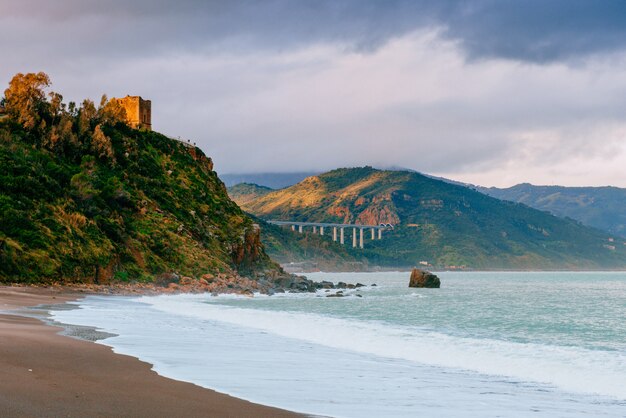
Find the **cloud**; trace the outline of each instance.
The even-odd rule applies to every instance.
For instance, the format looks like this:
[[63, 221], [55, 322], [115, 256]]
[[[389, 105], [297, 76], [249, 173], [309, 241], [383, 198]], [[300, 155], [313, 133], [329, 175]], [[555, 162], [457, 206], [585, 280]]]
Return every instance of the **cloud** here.
[[448, 28], [448, 36], [462, 41], [464, 48], [472, 58], [491, 58], [496, 57], [535, 62], [547, 62], [584, 57], [590, 55], [616, 51], [623, 51], [626, 44], [626, 3], [614, 0], [599, 2], [580, 0], [547, 1], [539, 0], [515, 1], [492, 1], [487, 0], [457, 3], [452, 12], [446, 16], [439, 16]]
[[483, 185], [506, 185], [524, 181], [570, 184], [626, 184], [623, 174], [626, 158], [623, 139], [626, 132], [626, 66], [622, 3], [592, 2], [552, 2], [546, 6], [512, 2], [408, 2], [323, 1], [312, 3], [278, 0], [268, 2], [116, 1], [71, 0], [60, 2], [24, 1], [0, 4], [0, 49], [5, 57], [0, 68], [0, 79], [8, 81], [15, 72], [46, 70], [52, 77], [55, 90], [64, 93], [67, 101], [138, 93], [153, 100], [153, 126], [168, 134], [192, 139], [214, 158], [219, 172], [316, 170], [355, 165], [402, 166]]
[[[579, 160], [599, 161], [610, 155], [617, 161], [625, 161], [619, 144], [623, 137], [623, 115], [626, 108], [626, 76], [613, 70], [625, 66], [624, 56], [618, 56], [576, 67], [560, 64], [523, 64], [508, 60], [465, 61], [458, 43], [445, 40], [436, 30], [417, 32], [394, 40], [372, 53], [349, 52], [341, 45], [322, 44], [283, 53], [222, 54], [209, 57], [191, 55], [137, 62], [134, 67], [125, 67], [110, 75], [117, 81], [129, 72], [138, 80], [143, 68], [153, 68], [154, 72], [143, 77], [137, 88], [148, 90], [167, 82], [155, 98], [155, 124], [165, 131], [194, 139], [215, 158], [218, 169], [223, 172], [331, 169], [338, 166], [371, 164], [385, 166], [400, 165], [435, 174], [446, 174], [459, 179], [490, 184], [524, 180], [539, 169], [544, 173], [544, 182], [572, 182], [572, 170], [563, 171], [562, 175], [548, 174], [550, 167], [573, 161], [571, 169], [583, 168]], [[496, 172], [507, 171], [507, 176], [493, 174], [490, 181], [479, 173]], [[575, 178], [593, 181], [593, 173]], [[613, 178], [620, 178], [617, 163], [612, 173]]]
[[[596, 2], [584, 0], [523, 1], [459, 0], [320, 0], [313, 2], [293, 0], [270, 0], [262, 2], [246, 0], [217, 1], [203, 0], [107, 0], [66, 0], [62, 1], [22, 0], [0, 5], [5, 21], [32, 24], [55, 33], [57, 41], [72, 45], [75, 53], [93, 55], [105, 52], [114, 56], [129, 54], [142, 55], [169, 49], [193, 51], [199, 49], [210, 51], [220, 47], [282, 50], [302, 47], [309, 44], [338, 42], [363, 51], [375, 49], [392, 39], [430, 27], [442, 27], [448, 39], [460, 42], [468, 57], [477, 59], [497, 57], [536, 62], [572, 59], [593, 54], [623, 50], [626, 43], [626, 3], [619, 0]], [[36, 37], [41, 31], [29, 31]]]

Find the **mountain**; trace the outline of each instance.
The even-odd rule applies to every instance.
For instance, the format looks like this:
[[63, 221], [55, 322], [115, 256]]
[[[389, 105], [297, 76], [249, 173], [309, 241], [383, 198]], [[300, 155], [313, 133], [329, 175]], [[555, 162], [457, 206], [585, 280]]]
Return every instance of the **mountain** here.
[[[35, 282], [64, 281], [101, 283], [111, 280], [153, 280], [158, 274], [175, 272], [181, 275], [197, 276], [204, 273], [245, 273], [278, 267], [264, 252], [258, 227], [228, 196], [225, 187], [213, 170], [212, 161], [200, 150], [154, 132], [132, 129], [124, 124], [107, 121], [106, 112], [87, 103], [79, 109], [54, 115], [46, 110], [36, 125], [28, 129], [14, 117], [0, 121], [0, 282]], [[42, 109], [48, 109], [47, 102], [41, 102]]]
[[227, 187], [230, 187], [240, 183], [249, 183], [267, 187], [274, 189], [278, 189], [290, 186], [297, 183], [310, 176], [319, 174], [319, 172], [300, 172], [280, 173], [265, 172], [261, 173], [250, 173], [228, 174], [221, 174], [220, 177], [223, 180]]
[[626, 247], [622, 240], [616, 241], [606, 233], [569, 219], [563, 219], [522, 204], [498, 200], [466, 187], [431, 178], [415, 172], [378, 170], [370, 167], [340, 169], [308, 178], [293, 186], [268, 193], [242, 204], [244, 210], [264, 219], [274, 219], [375, 225], [388, 222], [396, 226], [393, 231], [385, 231], [383, 240], [367, 241], [361, 253], [371, 264], [386, 266], [412, 266], [424, 261], [439, 267], [462, 266], [469, 268], [582, 269], [626, 267]]
[[256, 184], [248, 183], [241, 183], [227, 188], [230, 198], [239, 205], [244, 205], [249, 202], [255, 199], [271, 192], [275, 190], [268, 187], [262, 186]]
[[626, 189], [614, 187], [574, 187], [552, 186], [537, 186], [525, 183], [508, 188], [491, 188], [479, 187], [478, 190], [486, 194], [499, 199], [522, 203], [534, 208], [548, 212], [561, 217], [568, 217], [579, 221], [586, 225], [607, 231], [612, 234], [626, 237]]

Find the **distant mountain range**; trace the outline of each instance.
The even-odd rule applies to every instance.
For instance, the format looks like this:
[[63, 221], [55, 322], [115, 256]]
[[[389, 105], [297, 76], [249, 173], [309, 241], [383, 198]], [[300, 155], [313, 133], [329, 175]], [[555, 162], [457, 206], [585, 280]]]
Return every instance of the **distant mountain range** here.
[[319, 172], [305, 172], [279, 173], [266, 172], [262, 173], [250, 173], [228, 174], [220, 174], [220, 179], [224, 182], [227, 187], [231, 187], [240, 183], [249, 183], [267, 187], [274, 189], [278, 189], [290, 186], [299, 182], [310, 176], [319, 174]]
[[559, 269], [626, 268], [626, 244], [603, 231], [585, 226], [574, 220], [563, 219], [518, 203], [499, 200], [465, 186], [454, 184], [409, 171], [379, 170], [369, 167], [336, 170], [316, 176], [312, 176], [293, 186], [273, 191], [251, 185], [239, 186], [229, 191], [231, 197], [246, 211], [264, 219], [274, 219], [367, 224], [391, 223], [397, 227], [381, 241], [367, 241], [365, 250], [347, 250], [352, 256], [358, 254], [373, 264], [387, 266], [413, 266], [424, 260], [437, 267], [464, 266], [468, 268]]
[[568, 217], [579, 221], [586, 225], [601, 229], [622, 237], [626, 237], [626, 189], [614, 187], [573, 187], [551, 186], [537, 186], [525, 183], [508, 188], [495, 188], [475, 187], [478, 191], [499, 199], [522, 203], [534, 208], [546, 211], [561, 217]]

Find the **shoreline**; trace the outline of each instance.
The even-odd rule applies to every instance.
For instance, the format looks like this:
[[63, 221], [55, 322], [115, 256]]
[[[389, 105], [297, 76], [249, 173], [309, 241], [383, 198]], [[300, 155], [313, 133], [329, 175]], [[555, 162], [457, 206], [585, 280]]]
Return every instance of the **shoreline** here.
[[4, 372], [0, 383], [0, 416], [36, 416], [43, 417], [74, 416], [90, 417], [119, 416], [147, 417], [158, 416], [185, 417], [305, 417], [306, 415], [253, 403], [192, 384], [163, 377], [151, 370], [152, 365], [133, 357], [114, 353], [110, 347], [62, 334], [63, 328], [51, 325], [33, 316], [22, 315], [18, 310], [39, 305], [62, 304], [90, 294], [107, 294], [79, 289], [1, 285], [0, 290], [0, 366]]
[[436, 268], [432, 266], [422, 266], [382, 269], [374, 269], [358, 271], [342, 270], [322, 270], [318, 269], [304, 270], [289, 270], [286, 266], [281, 266], [289, 273], [299, 275], [303, 275], [315, 273], [335, 273], [339, 274], [348, 273], [376, 273], [411, 272], [413, 268], [416, 268], [438, 273], [515, 273], [580, 273], [603, 272], [612, 273], [610, 272], [622, 273], [626, 273], [626, 269], [537, 269], [454, 269]]

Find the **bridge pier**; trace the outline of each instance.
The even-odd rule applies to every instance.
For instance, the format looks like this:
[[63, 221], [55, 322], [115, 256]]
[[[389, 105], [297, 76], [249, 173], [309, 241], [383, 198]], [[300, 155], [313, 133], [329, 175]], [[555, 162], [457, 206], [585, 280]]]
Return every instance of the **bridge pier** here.
[[[352, 247], [363, 249], [368, 229], [371, 235], [366, 238], [373, 241], [382, 239], [382, 235], [383, 229], [392, 229], [392, 226], [376, 225], [347, 224], [315, 222], [285, 221], [269, 221], [267, 222], [276, 225], [282, 225], [290, 227], [293, 232], [297, 231], [303, 235], [305, 227], [312, 226], [314, 235], [318, 233], [319, 226], [319, 236], [324, 236], [327, 229], [332, 227], [332, 240], [335, 242], [339, 241], [342, 245], [346, 244], [346, 228], [352, 228]], [[357, 228], [358, 230], [358, 239], [357, 236]], [[325, 235], [331, 235], [330, 233]], [[347, 233], [349, 234], [349, 229]]]

